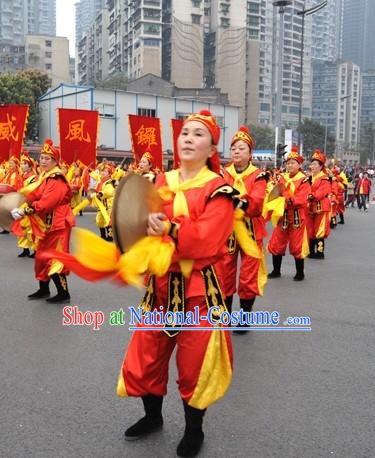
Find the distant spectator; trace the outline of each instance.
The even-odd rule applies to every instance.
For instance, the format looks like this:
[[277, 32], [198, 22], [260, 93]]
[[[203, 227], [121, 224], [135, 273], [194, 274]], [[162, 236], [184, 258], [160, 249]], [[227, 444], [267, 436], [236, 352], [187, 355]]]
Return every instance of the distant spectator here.
[[371, 187], [371, 182], [368, 177], [368, 173], [364, 171], [363, 176], [359, 181], [358, 186], [359, 199], [360, 203], [359, 205], [359, 209], [360, 211], [363, 206], [364, 211], [367, 212], [366, 202], [370, 193]]

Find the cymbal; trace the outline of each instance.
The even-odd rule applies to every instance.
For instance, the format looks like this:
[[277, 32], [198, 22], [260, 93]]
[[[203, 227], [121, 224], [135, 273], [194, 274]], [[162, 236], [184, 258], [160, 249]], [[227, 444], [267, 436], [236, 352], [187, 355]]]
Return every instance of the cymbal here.
[[9, 230], [12, 223], [14, 221], [12, 217], [10, 212], [15, 208], [19, 207], [25, 202], [25, 198], [23, 194], [16, 192], [11, 192], [2, 196], [0, 200], [0, 226], [7, 230]]
[[142, 238], [147, 235], [148, 217], [150, 213], [162, 211], [162, 200], [158, 194], [153, 184], [145, 178], [132, 172], [121, 179], [115, 193], [112, 211], [112, 228], [115, 244], [122, 253], [126, 252], [131, 246]]
[[275, 185], [271, 191], [268, 196], [268, 200], [269, 202], [273, 200], [282, 195], [282, 191], [283, 185], [279, 183]]

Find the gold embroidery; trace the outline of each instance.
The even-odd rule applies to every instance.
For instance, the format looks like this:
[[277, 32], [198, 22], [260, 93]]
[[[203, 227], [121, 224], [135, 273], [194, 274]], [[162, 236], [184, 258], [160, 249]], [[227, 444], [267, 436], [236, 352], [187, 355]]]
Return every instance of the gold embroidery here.
[[142, 312], [150, 312], [154, 305], [155, 292], [154, 283], [154, 276], [150, 275], [147, 286], [145, 294], [140, 306], [142, 308]]
[[227, 243], [228, 249], [228, 254], [232, 255], [235, 253], [236, 249], [236, 239], [234, 233], [235, 232], [232, 232], [228, 239]]

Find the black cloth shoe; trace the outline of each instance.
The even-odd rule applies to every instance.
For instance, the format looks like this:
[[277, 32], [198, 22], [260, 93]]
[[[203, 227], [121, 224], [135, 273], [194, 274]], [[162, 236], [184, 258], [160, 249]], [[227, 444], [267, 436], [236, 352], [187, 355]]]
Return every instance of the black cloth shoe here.
[[305, 277], [304, 274], [304, 259], [296, 259], [295, 257], [296, 274], [293, 278], [294, 281], [303, 281]]
[[203, 443], [204, 439], [204, 434], [202, 430], [203, 418], [206, 410], [197, 409], [190, 406], [184, 401], [183, 401], [185, 416], [185, 425], [186, 423], [184, 434], [181, 440], [178, 445], [177, 450], [177, 456], [182, 457], [195, 457], [199, 452]]
[[0, 234], [9, 234], [9, 231], [5, 230], [4, 228], [1, 232], [0, 230]]
[[66, 303], [70, 302], [70, 296], [69, 292], [61, 292], [51, 298], [46, 299], [47, 302], [50, 303]]
[[34, 251], [33, 253], [29, 254], [28, 258], [29, 257], [30, 258], [35, 258], [35, 256], [36, 252]]
[[177, 450], [177, 457], [193, 457], [197, 456], [202, 446], [204, 439], [204, 432], [200, 429], [190, 429], [186, 428], [184, 434], [184, 435], [178, 445]]
[[316, 251], [315, 253], [316, 244], [317, 240], [315, 239], [310, 239], [309, 242], [309, 248], [310, 254], [309, 252], [308, 258], [312, 259], [316, 259]]
[[51, 298], [47, 299], [47, 302], [52, 303], [58, 303], [69, 302], [70, 300], [70, 295], [68, 289], [66, 276], [63, 274], [53, 274], [52, 277], [51, 277], [57, 289], [57, 295]]
[[163, 397], [154, 395], [147, 395], [142, 398], [146, 415], [133, 425], [126, 430], [124, 434], [125, 440], [129, 441], [136, 440], [158, 430], [162, 428], [163, 424], [162, 409]]
[[315, 256], [316, 259], [324, 259], [325, 257], [325, 242], [324, 238], [320, 239], [317, 239], [317, 252]]
[[282, 259], [282, 255], [272, 255], [273, 269], [273, 270], [269, 275], [268, 273], [268, 278], [277, 278], [281, 277], [281, 269]]
[[31, 256], [30, 255], [30, 253], [29, 249], [25, 248], [18, 256], [18, 258], [22, 258]]
[[39, 288], [35, 293], [28, 295], [28, 299], [31, 300], [41, 299], [48, 298], [50, 295], [49, 285], [49, 281], [45, 282], [41, 281], [39, 281]]
[[161, 416], [158, 418], [152, 418], [145, 416], [136, 423], [130, 427], [125, 431], [124, 436], [125, 440], [130, 441], [136, 440], [149, 434], [157, 431], [161, 429], [163, 425], [163, 419]]
[[340, 219], [338, 223], [339, 224], [345, 224], [344, 217], [344, 216], [341, 212], [339, 215]]
[[[245, 312], [251, 312], [255, 301], [255, 297], [248, 299], [241, 299], [240, 297], [240, 308]], [[236, 334], [242, 335], [250, 331], [246, 328], [250, 327], [246, 324], [240, 325], [242, 324], [238, 324], [236, 328], [243, 328], [232, 331]]]

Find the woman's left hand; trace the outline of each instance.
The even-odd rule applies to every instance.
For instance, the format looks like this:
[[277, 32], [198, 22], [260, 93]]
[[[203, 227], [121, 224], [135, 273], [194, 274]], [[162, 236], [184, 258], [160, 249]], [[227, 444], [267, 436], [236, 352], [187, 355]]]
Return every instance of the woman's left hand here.
[[161, 236], [165, 233], [166, 229], [166, 225], [165, 222], [167, 219], [166, 215], [162, 213], [150, 213], [148, 219], [148, 223], [147, 234], [151, 236]]

